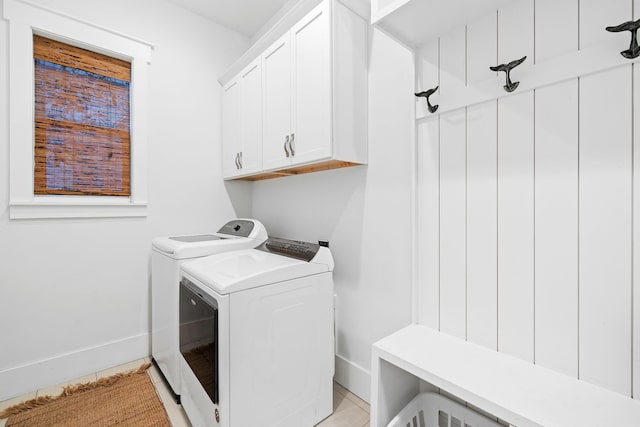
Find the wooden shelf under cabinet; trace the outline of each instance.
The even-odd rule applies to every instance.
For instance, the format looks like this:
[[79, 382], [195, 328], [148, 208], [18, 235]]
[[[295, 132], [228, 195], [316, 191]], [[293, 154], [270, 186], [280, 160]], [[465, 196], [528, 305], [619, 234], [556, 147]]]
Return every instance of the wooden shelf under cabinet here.
[[303, 174], [341, 168], [360, 165], [362, 164], [343, 161], [333, 160], [329, 160], [323, 162], [304, 165], [283, 169], [276, 170], [248, 176], [239, 177], [234, 179], [235, 180], [256, 181], [283, 177]]

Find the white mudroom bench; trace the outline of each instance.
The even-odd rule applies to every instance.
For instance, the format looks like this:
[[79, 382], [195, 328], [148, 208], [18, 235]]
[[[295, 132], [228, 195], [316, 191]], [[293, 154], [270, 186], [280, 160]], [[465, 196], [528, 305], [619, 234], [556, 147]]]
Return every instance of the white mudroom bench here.
[[604, 426], [629, 427], [640, 426], [640, 401], [629, 397], [463, 340], [420, 325], [410, 325], [374, 343], [372, 351], [371, 394], [371, 427], [383, 427], [420, 391], [439, 389], [456, 397], [517, 427], [536, 426], [555, 427], [586, 426]]

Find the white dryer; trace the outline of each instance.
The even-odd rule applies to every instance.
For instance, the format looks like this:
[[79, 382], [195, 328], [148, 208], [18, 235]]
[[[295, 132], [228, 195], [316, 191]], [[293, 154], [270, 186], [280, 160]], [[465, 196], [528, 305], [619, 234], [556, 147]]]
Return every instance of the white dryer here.
[[186, 263], [182, 267], [180, 291], [180, 366], [182, 378], [182, 406], [194, 427], [244, 427], [248, 426], [281, 427], [312, 427], [332, 413], [334, 360], [333, 309], [333, 258], [328, 248], [310, 243], [270, 238], [257, 248], [210, 256]]
[[254, 219], [238, 219], [227, 222], [215, 233], [193, 235], [158, 237], [152, 240], [152, 284], [151, 301], [152, 357], [162, 372], [174, 393], [177, 401], [180, 402], [180, 378], [178, 360], [179, 351], [178, 336], [178, 317], [179, 279], [180, 267], [183, 262], [218, 253], [256, 247], [265, 241], [267, 233], [262, 223]]

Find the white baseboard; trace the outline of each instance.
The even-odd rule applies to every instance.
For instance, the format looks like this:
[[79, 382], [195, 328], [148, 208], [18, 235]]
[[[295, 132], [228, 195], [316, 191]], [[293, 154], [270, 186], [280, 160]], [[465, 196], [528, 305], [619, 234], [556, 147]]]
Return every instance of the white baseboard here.
[[335, 355], [335, 381], [365, 401], [370, 403], [370, 391], [371, 373], [355, 363], [351, 362], [339, 355]]
[[150, 336], [147, 332], [139, 335], [66, 354], [0, 371], [0, 401], [5, 400], [47, 387], [63, 383], [66, 381], [149, 356], [150, 352]]

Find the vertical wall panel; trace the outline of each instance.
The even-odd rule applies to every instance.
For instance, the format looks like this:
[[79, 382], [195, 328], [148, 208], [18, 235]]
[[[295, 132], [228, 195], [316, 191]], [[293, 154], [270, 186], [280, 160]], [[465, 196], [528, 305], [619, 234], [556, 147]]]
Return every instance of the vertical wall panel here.
[[[506, 63], [520, 58], [526, 55], [527, 59], [525, 63], [519, 66], [520, 69], [530, 66], [534, 64], [534, 1], [522, 1], [520, 2], [514, 2], [499, 10], [498, 15], [498, 63]], [[517, 71], [514, 71], [514, 81], [518, 80], [517, 75]]]
[[[630, 93], [628, 79], [617, 80], [615, 73], [622, 73], [621, 69], [582, 78], [581, 95], [581, 161], [580, 300], [580, 377], [622, 392], [628, 392], [630, 387], [628, 382], [631, 366], [624, 361], [629, 358], [630, 344], [630, 308], [619, 307], [630, 290], [626, 285], [629, 266], [624, 264], [629, 258], [624, 249], [624, 235], [625, 221], [616, 224], [614, 233], [604, 236], [596, 233], [598, 222], [602, 225], [611, 221], [615, 208], [623, 216], [625, 203], [624, 186], [620, 188], [617, 184], [625, 180], [624, 169], [613, 173], [607, 169], [606, 163], [616, 164], [615, 154], [619, 156], [618, 162], [623, 162], [626, 147], [620, 145], [629, 141], [628, 136], [612, 133], [610, 128], [627, 129], [630, 118], [624, 115], [630, 111], [622, 107], [608, 111], [613, 122], [600, 115], [599, 136], [618, 143], [615, 150], [611, 147], [604, 153], [598, 153], [593, 131], [585, 121], [591, 112], [608, 99], [621, 106]], [[613, 25], [631, 19], [631, 2], [627, 0], [604, 1], [582, 0], [580, 4], [580, 47], [585, 48], [595, 44], [604, 43], [620, 51], [628, 45], [628, 35], [611, 34], [601, 29], [608, 25]], [[590, 203], [597, 204], [600, 197], [614, 198], [617, 193], [617, 200], [612, 200], [600, 209], [586, 211]], [[601, 269], [597, 277], [587, 263], [599, 258]], [[604, 295], [603, 310], [594, 314], [596, 304]], [[593, 253], [601, 245], [609, 246], [606, 254]], [[605, 195], [606, 184], [615, 185], [616, 190]], [[597, 161], [598, 154], [607, 155], [606, 161]], [[603, 279], [608, 283], [607, 291], [603, 290]], [[605, 100], [595, 98], [599, 94], [607, 96]], [[602, 270], [611, 270], [612, 276]], [[597, 117], [594, 110], [592, 120]], [[599, 181], [598, 176], [606, 179]]]
[[467, 83], [470, 85], [488, 79], [496, 74], [488, 68], [498, 64], [497, 60], [497, 13], [493, 12], [485, 17], [471, 23], [467, 27]]
[[[632, 267], [633, 277], [633, 303], [632, 310], [633, 322], [632, 326], [633, 330], [632, 342], [633, 340], [632, 379], [632, 396], [636, 399], [640, 399], [640, 67], [633, 65], [633, 86], [634, 90], [633, 95], [634, 109], [633, 126], [633, 151], [634, 155], [633, 162], [633, 202], [633, 263]], [[635, 9], [636, 16], [640, 13], [640, 0], [636, 0]]]
[[[534, 283], [534, 229], [534, 195], [533, 92], [527, 92], [498, 100], [498, 349], [523, 359], [533, 361], [534, 317], [533, 307]], [[533, 65], [534, 43], [534, 29], [533, 2], [516, 2], [498, 11], [498, 63], [510, 62], [525, 55], [529, 58], [522, 68]], [[511, 76], [517, 81], [518, 75], [516, 70]]]
[[500, 99], [498, 105], [498, 350], [529, 361], [533, 361], [534, 317], [533, 307], [534, 301], [534, 150], [533, 137], [533, 92], [527, 92], [522, 94]]
[[497, 101], [490, 102], [468, 107], [467, 114], [467, 336], [468, 340], [497, 350]]
[[535, 363], [577, 377], [578, 373], [578, 80], [572, 80], [536, 90], [535, 99]]
[[[578, 373], [578, 79], [537, 89], [535, 93], [535, 363], [577, 377]], [[535, 0], [535, 34], [536, 62], [542, 62], [578, 50], [578, 0]]]
[[440, 38], [440, 93], [442, 97], [450, 96], [465, 86], [465, 74], [466, 70], [465, 59], [465, 27], [460, 27]]
[[[633, 197], [634, 202], [633, 211], [634, 216], [633, 218], [634, 242], [633, 253], [634, 257], [632, 270], [634, 283], [633, 290], [633, 305], [632, 309], [633, 317], [633, 339], [632, 392], [632, 396], [636, 399], [640, 400], [640, 67], [637, 65], [633, 65], [633, 77], [634, 81], [633, 86], [634, 90], [633, 94], [634, 106], [633, 128], [634, 142], [634, 157], [633, 161], [634, 179], [633, 186], [634, 190]], [[640, 17], [640, 0], [634, 0], [634, 21]]]
[[583, 77], [580, 82], [580, 114], [579, 249], [579, 374], [580, 378], [625, 394], [630, 394], [631, 382], [631, 251], [632, 217], [631, 205], [632, 183], [631, 166], [632, 144], [631, 125], [631, 65]]
[[[418, 122], [417, 131], [418, 178], [417, 198], [418, 210], [417, 222], [419, 233], [417, 246], [418, 254], [417, 260], [418, 264], [418, 322], [439, 330], [440, 278], [439, 238], [440, 230], [439, 215], [440, 211], [439, 198], [440, 186], [439, 115]], [[439, 39], [435, 39], [423, 46], [416, 52], [417, 92], [427, 90], [439, 84]], [[426, 102], [424, 98], [416, 98], [416, 113], [423, 115], [427, 113]], [[431, 101], [437, 104], [437, 97], [432, 95]]]
[[[465, 110], [463, 109], [440, 115], [440, 327], [442, 331], [461, 337], [466, 337], [466, 278], [465, 193], [466, 189], [465, 174]], [[440, 38], [440, 92], [443, 98], [449, 96], [465, 86], [465, 28], [461, 27]]]
[[[439, 85], [439, 38], [434, 40], [419, 48], [416, 54], [416, 63], [417, 83], [416, 92], [425, 91]], [[423, 116], [427, 115], [427, 105], [424, 98], [416, 98], [416, 112], [418, 116]], [[430, 96], [430, 102], [435, 105], [439, 104], [437, 93]]]
[[418, 241], [418, 254], [417, 258], [419, 283], [418, 288], [418, 322], [435, 329], [439, 329], [439, 255], [440, 225], [439, 190], [440, 176], [439, 165], [440, 161], [439, 144], [439, 115], [418, 122], [417, 135], [418, 173], [418, 215], [417, 220], [419, 232]]
[[[497, 350], [497, 144], [497, 102], [493, 101], [474, 106], [468, 107], [467, 114], [467, 338], [471, 341]], [[497, 64], [497, 12], [493, 12], [467, 26], [467, 79], [469, 86], [495, 76], [488, 68]]]
[[460, 109], [440, 116], [440, 122], [440, 306], [440, 327], [442, 331], [462, 338], [466, 338], [466, 218], [465, 133], [465, 109]]
[[628, 32], [612, 33], [606, 31], [604, 27], [617, 25], [624, 22], [632, 19], [632, 0], [580, 0], [579, 13], [580, 49], [584, 49], [603, 44], [612, 48], [620, 51], [628, 48], [630, 37]]
[[579, 0], [535, 0], [535, 54], [537, 63], [569, 53], [573, 52], [578, 49], [578, 24], [579, 18], [578, 16]]

